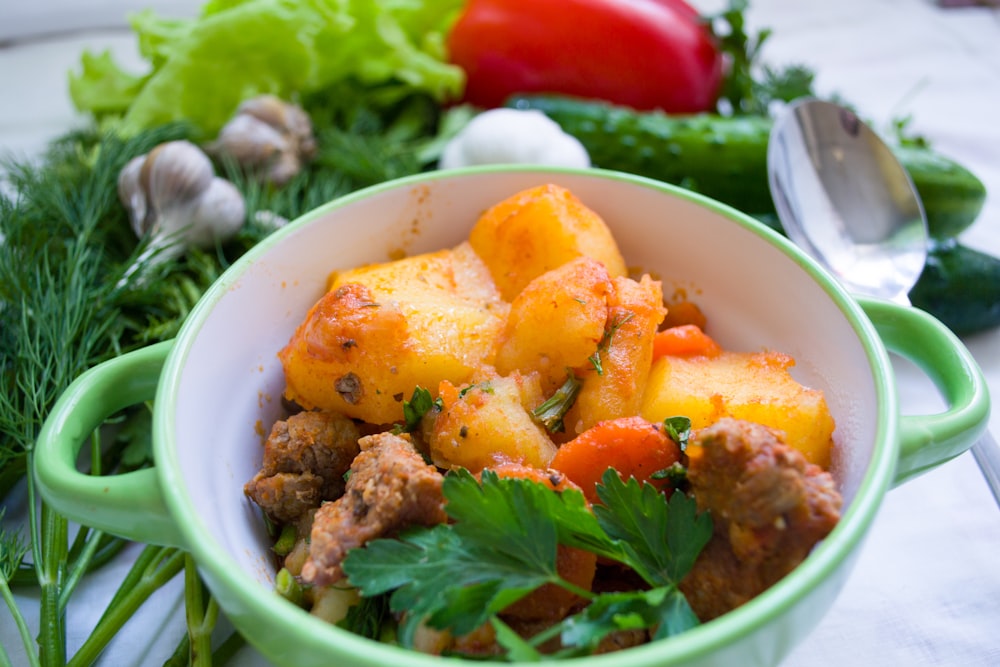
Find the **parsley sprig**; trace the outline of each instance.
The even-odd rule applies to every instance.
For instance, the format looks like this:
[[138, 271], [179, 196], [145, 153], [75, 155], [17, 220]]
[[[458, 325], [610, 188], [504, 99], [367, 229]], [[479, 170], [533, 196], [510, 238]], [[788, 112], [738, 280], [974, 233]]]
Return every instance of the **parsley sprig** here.
[[[348, 554], [342, 568], [365, 597], [389, 595], [390, 609], [404, 617], [397, 637], [404, 646], [412, 646], [415, 631], [421, 623], [462, 635], [490, 622], [497, 631], [498, 642], [510, 655], [529, 656], [554, 635], [561, 639], [560, 655], [590, 654], [607, 634], [624, 629], [655, 628], [654, 638], [670, 636], [698, 624], [678, 585], [712, 534], [710, 516], [698, 513], [693, 499], [676, 492], [669, 501], [651, 485], [622, 480], [614, 470], [607, 470], [598, 489], [603, 504], [590, 509], [580, 491], [556, 491], [528, 479], [500, 478], [487, 469], [478, 481], [470, 472], [461, 469], [446, 476], [443, 488], [451, 523], [407, 531], [395, 539], [380, 539]], [[498, 615], [503, 609], [545, 584], [555, 584], [578, 595], [589, 603], [583, 610], [526, 641], [508, 629]], [[631, 567], [650, 586], [648, 590], [595, 594], [561, 578], [555, 565], [558, 546], [577, 547]]]

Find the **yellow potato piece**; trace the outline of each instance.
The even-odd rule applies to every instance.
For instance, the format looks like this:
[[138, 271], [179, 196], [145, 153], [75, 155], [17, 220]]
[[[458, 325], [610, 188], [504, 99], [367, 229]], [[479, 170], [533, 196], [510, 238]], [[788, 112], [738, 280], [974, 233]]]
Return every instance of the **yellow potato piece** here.
[[494, 377], [467, 387], [461, 392], [453, 386], [443, 382], [440, 393], [444, 406], [435, 419], [428, 438], [431, 460], [441, 468], [465, 467], [476, 474], [483, 469], [505, 463], [515, 463], [545, 469], [555, 454], [556, 446], [532, 416], [530, 411], [544, 401], [537, 374], [524, 375], [515, 373], [506, 377]]
[[504, 299], [510, 301], [535, 278], [578, 257], [590, 257], [603, 263], [612, 277], [626, 275], [625, 262], [609, 229], [602, 219], [565, 188], [550, 184], [522, 191], [491, 207], [478, 220], [470, 233], [469, 242], [486, 263]]
[[564, 420], [570, 435], [579, 434], [601, 421], [636, 415], [640, 409], [652, 359], [654, 336], [666, 313], [663, 303], [661, 283], [645, 275], [638, 281], [623, 277], [615, 278], [613, 291], [608, 301], [607, 324], [595, 359], [580, 367], [576, 373], [584, 381], [576, 401]]
[[724, 352], [714, 357], [662, 357], [653, 364], [643, 400], [641, 413], [646, 419], [657, 422], [672, 416], [685, 416], [691, 419], [693, 428], [703, 428], [726, 416], [757, 422], [783, 432], [787, 444], [799, 450], [812, 462], [825, 468], [829, 467], [834, 423], [822, 392], [805, 387], [792, 378], [788, 370], [795, 362], [790, 356], [776, 352], [745, 353]]
[[409, 398], [417, 385], [435, 391], [442, 380], [463, 384], [485, 364], [492, 364], [497, 339], [510, 306], [501, 300], [486, 267], [466, 242], [454, 248], [337, 273], [332, 277], [327, 294], [314, 306], [280, 355], [286, 375], [286, 397], [308, 409], [317, 408], [336, 411], [373, 424], [393, 423], [403, 419], [402, 401]]
[[523, 289], [513, 301], [496, 357], [496, 370], [503, 376], [515, 370], [539, 373], [544, 391], [552, 392], [565, 381], [568, 369], [582, 365], [594, 354], [604, 335], [608, 314], [608, 299], [613, 285], [604, 265], [591, 258], [581, 257], [537, 277]]

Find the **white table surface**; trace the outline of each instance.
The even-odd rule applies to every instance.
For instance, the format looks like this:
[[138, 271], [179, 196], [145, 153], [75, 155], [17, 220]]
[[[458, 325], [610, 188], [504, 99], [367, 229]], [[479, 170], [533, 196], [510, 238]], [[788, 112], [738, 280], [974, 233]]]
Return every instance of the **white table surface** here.
[[[857, 665], [993, 667], [1000, 662], [1000, 513], [969, 453], [888, 493], [850, 579], [828, 615], [783, 664], [787, 667]], [[961, 237], [966, 244], [1000, 256], [1000, 12], [983, 8], [939, 10], [930, 0], [844, 0], [820, 3], [791, 0], [755, 0], [749, 14], [752, 25], [775, 29], [764, 55], [771, 63], [804, 63], [816, 69], [820, 92], [837, 92], [884, 128], [894, 117], [913, 116], [912, 129], [929, 137], [936, 149], [961, 161], [982, 179], [991, 193], [979, 221]], [[112, 49], [122, 61], [142, 71], [131, 34], [122, 27], [127, 9], [156, 5], [175, 15], [190, 15], [201, 4], [192, 0], [36, 0], [31, 3], [4, 2], [0, 10], [0, 153], [28, 156], [37, 153], [49, 139], [80, 121], [66, 97], [66, 71], [76, 68], [82, 48]], [[101, 664], [118, 666], [160, 664], [183, 633], [183, 602], [179, 579], [156, 595], [104, 654]], [[67, 614], [70, 652], [83, 641], [129, 563], [131, 551], [84, 582]], [[912, 366], [899, 363], [896, 375], [905, 413], [935, 412], [941, 405], [933, 388]], [[970, 337], [965, 341], [983, 368], [994, 396], [1000, 397], [1000, 329]], [[19, 640], [5, 610], [0, 610], [0, 640], [18, 665], [24, 659]], [[248, 649], [239, 655], [238, 665], [265, 664]], [[723, 2], [704, 0], [693, 3], [701, 9], [719, 8]], [[995, 410], [990, 427], [1000, 434], [1000, 410]], [[36, 604], [30, 597], [18, 598], [30, 615]]]

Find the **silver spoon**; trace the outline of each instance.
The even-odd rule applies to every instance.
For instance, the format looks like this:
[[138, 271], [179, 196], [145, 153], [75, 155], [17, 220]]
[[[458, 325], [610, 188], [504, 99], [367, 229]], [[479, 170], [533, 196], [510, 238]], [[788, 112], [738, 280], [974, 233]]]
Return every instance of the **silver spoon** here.
[[[821, 263], [854, 294], [887, 299], [910, 307], [908, 294], [920, 276], [927, 258], [928, 236], [926, 219], [919, 197], [907, 172], [877, 134], [851, 111], [833, 103], [814, 99], [803, 99], [790, 104], [776, 120], [770, 135], [767, 158], [770, 188], [782, 226], [789, 238]], [[1000, 505], [1000, 448], [988, 431], [970, 448], [996, 500]]]

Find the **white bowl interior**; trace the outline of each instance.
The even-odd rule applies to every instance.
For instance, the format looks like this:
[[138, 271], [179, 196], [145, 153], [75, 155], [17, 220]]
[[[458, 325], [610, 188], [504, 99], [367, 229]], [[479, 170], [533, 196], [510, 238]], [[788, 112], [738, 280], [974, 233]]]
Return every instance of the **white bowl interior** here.
[[257, 509], [244, 497], [243, 486], [259, 468], [263, 440], [273, 422], [281, 416], [282, 368], [276, 356], [322, 291], [329, 271], [450, 246], [463, 240], [479, 214], [489, 206], [525, 188], [551, 181], [569, 188], [608, 222], [629, 265], [639, 267], [662, 279], [666, 295], [683, 288], [706, 312], [709, 332], [726, 348], [746, 351], [773, 349], [788, 353], [798, 361], [792, 372], [803, 384], [823, 390], [837, 423], [835, 473], [849, 502], [858, 490], [875, 446], [879, 408], [872, 366], [858, 333], [844, 313], [846, 297], [816, 280], [816, 269], [782, 240], [769, 242], [762, 233], [733, 220], [725, 208], [645, 182], [618, 176], [543, 170], [459, 174], [380, 188], [365, 198], [350, 197], [307, 216], [252, 253], [211, 290], [179, 338], [181, 378], [175, 389], [174, 451], [157, 454], [173, 460], [201, 529], [245, 571], [270, 590], [274, 573], [264, 526]]

